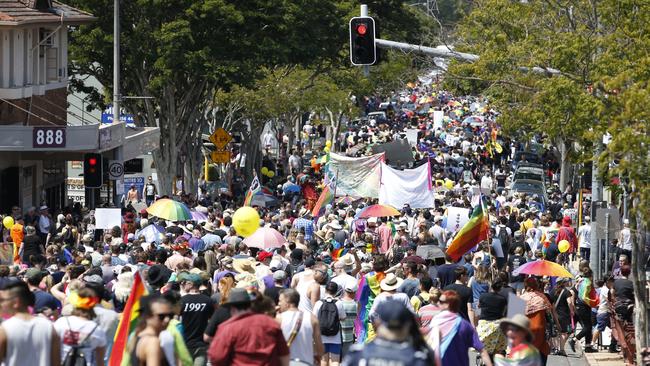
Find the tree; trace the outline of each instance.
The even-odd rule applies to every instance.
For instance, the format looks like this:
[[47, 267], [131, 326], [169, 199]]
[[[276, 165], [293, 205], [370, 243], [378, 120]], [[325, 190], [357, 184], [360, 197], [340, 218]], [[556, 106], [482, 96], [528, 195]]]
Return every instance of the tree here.
[[[531, 2], [515, 2], [507, 0], [483, 0], [474, 2], [472, 10], [460, 23], [457, 48], [480, 55], [479, 61], [472, 64], [453, 63], [449, 70], [446, 85], [461, 93], [485, 93], [503, 113], [498, 122], [507, 130], [524, 138], [533, 134], [546, 136], [554, 145], [565, 146], [562, 163], [569, 152], [578, 161], [595, 160], [605, 182], [614, 177], [626, 177], [632, 189], [633, 215], [637, 235], [632, 256], [636, 306], [637, 351], [647, 346], [647, 302], [645, 268], [647, 259], [646, 236], [650, 207], [647, 166], [649, 162], [648, 147], [650, 143], [648, 128], [650, 96], [647, 91], [648, 69], [648, 41], [650, 5], [630, 0], [611, 2], [592, 0], [547, 0]], [[613, 137], [605, 152], [594, 158], [592, 154], [607, 130]], [[545, 73], [530, 72], [533, 67], [558, 70]], [[640, 353], [636, 358], [641, 364]]]

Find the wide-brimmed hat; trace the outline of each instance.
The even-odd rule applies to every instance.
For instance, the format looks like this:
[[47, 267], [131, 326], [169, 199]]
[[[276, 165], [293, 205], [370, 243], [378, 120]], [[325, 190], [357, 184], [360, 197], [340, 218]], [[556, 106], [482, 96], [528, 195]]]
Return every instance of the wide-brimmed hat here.
[[331, 223], [330, 222], [329, 226], [331, 229], [336, 230], [341, 230], [342, 228], [342, 227], [338, 221], [335, 221]]
[[254, 274], [255, 272], [254, 263], [251, 259], [247, 258], [245, 259], [234, 259], [233, 262], [233, 268], [235, 272], [241, 273], [248, 272]]
[[152, 286], [156, 287], [160, 287], [166, 284], [172, 273], [170, 269], [163, 265], [158, 264], [152, 266], [148, 269], [147, 276], [147, 282]]
[[510, 318], [505, 318], [501, 320], [500, 325], [501, 330], [505, 334], [507, 331], [507, 326], [512, 325], [518, 327], [526, 332], [526, 340], [530, 343], [533, 339], [533, 335], [530, 329], [530, 320], [525, 315], [521, 314], [517, 314]]
[[215, 225], [214, 224], [210, 222], [206, 222], [203, 226], [203, 229], [208, 232], [213, 233], [216, 229]]
[[251, 299], [248, 293], [245, 289], [241, 288], [233, 288], [230, 292], [226, 302], [222, 304], [223, 306], [238, 305], [251, 304]]
[[353, 256], [351, 254], [347, 254], [345, 255], [339, 259], [342, 264], [347, 267], [354, 265], [355, 261]]
[[386, 275], [386, 276], [380, 283], [380, 288], [384, 291], [393, 291], [397, 289], [402, 283], [403, 279], [399, 278], [392, 273], [390, 273]]

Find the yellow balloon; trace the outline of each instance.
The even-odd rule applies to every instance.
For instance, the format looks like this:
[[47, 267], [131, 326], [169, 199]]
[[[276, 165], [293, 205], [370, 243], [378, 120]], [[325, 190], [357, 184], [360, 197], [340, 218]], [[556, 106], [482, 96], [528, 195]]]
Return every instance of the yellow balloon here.
[[568, 251], [570, 247], [570, 243], [566, 240], [561, 240], [558, 245], [558, 248], [561, 253], [564, 253]]
[[275, 175], [274, 171], [268, 171], [267, 175], [269, 178], [273, 178]]
[[450, 180], [446, 180], [445, 183], [445, 187], [449, 190], [453, 189], [454, 185], [454, 182]]
[[332, 143], [330, 140], [327, 140], [325, 144], [326, 147], [331, 147]]
[[266, 176], [267, 175], [269, 170], [268, 169], [267, 167], [262, 167], [261, 170], [261, 174]]
[[14, 221], [13, 217], [9, 216], [8, 216], [3, 219], [3, 225], [7, 230], [11, 230], [15, 222]]
[[326, 146], [324, 149], [325, 153], [329, 153], [330, 151], [330, 147]]
[[499, 154], [503, 152], [503, 148], [502, 147], [499, 143], [495, 142], [494, 144], [494, 148]]
[[258, 213], [253, 207], [245, 206], [238, 209], [234, 214], [232, 218], [232, 223], [238, 235], [240, 235], [243, 237], [247, 237], [253, 234], [259, 227], [260, 222], [260, 218]]

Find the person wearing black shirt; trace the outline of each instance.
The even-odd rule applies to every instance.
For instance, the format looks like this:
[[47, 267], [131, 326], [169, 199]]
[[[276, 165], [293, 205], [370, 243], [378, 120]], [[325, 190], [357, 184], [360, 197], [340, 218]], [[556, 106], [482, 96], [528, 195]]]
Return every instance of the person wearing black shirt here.
[[486, 351], [492, 356], [498, 353], [505, 354], [507, 343], [506, 339], [499, 326], [500, 320], [506, 315], [507, 305], [507, 299], [500, 294], [503, 284], [499, 279], [491, 284], [491, 291], [481, 294], [479, 299], [478, 306], [480, 312], [479, 319], [476, 329], [480, 340], [484, 343]]
[[439, 281], [440, 287], [444, 288], [454, 282], [456, 278], [455, 271], [456, 267], [457, 268], [461, 266], [457, 263], [453, 263], [451, 258], [446, 255], [446, 264], [440, 265], [437, 269], [437, 274]]
[[615, 300], [614, 307], [616, 312], [620, 318], [626, 321], [632, 321], [633, 308], [634, 302], [633, 282], [628, 279], [632, 268], [626, 264], [621, 267], [620, 274], [621, 278], [615, 280], [612, 289], [612, 296]]
[[203, 335], [209, 320], [214, 312], [214, 302], [210, 297], [199, 292], [202, 281], [201, 276], [197, 274], [184, 272], [179, 275], [179, 281], [183, 289], [187, 294], [181, 298], [181, 322], [182, 320], [184, 339], [188, 349], [194, 361], [194, 365], [205, 365], [207, 361], [207, 349], [208, 345], [205, 341]]
[[516, 291], [520, 292], [523, 288], [524, 275], [520, 274], [518, 275], [514, 275], [513, 272], [521, 266], [526, 263], [526, 259], [523, 255], [523, 249], [520, 247], [516, 247], [514, 255], [509, 257], [507, 267], [508, 272], [510, 275], [511, 285]]
[[470, 308], [473, 301], [473, 294], [471, 289], [467, 286], [468, 278], [466, 269], [462, 266], [456, 268], [454, 271], [456, 282], [445, 287], [444, 290], [453, 290], [460, 296], [460, 305], [459, 314], [473, 325], [475, 325], [474, 314], [473, 310]]
[[32, 226], [28, 226], [24, 229], [26, 230], [26, 235], [23, 240], [22, 250], [23, 248], [22, 261], [23, 263], [29, 266], [33, 265], [30, 261], [31, 257], [36, 255], [43, 254], [43, 247], [41, 237], [36, 234], [36, 229]]
[[571, 316], [572, 310], [571, 308], [575, 302], [574, 303], [573, 292], [566, 286], [571, 283], [569, 278], [559, 278], [556, 287], [554, 295], [551, 300], [557, 313], [560, 326], [559, 333], [560, 331], [560, 338], [559, 349], [557, 353], [559, 355], [566, 356], [565, 345], [572, 330]]

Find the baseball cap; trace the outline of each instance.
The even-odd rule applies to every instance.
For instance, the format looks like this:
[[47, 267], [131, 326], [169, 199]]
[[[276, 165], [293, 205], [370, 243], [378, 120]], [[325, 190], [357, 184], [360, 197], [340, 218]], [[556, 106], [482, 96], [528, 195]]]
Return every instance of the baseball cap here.
[[200, 275], [195, 273], [186, 272], [182, 272], [178, 277], [178, 282], [190, 282], [196, 285], [200, 285], [202, 283], [202, 279]]
[[24, 277], [25, 279], [29, 280], [33, 279], [38, 280], [39, 278], [41, 279], [43, 278], [45, 274], [40, 269], [36, 268], [30, 268], [25, 272]]
[[345, 283], [344, 290], [347, 292], [355, 292], [358, 290], [358, 286], [357, 281], [353, 280], [350, 280]]
[[284, 271], [278, 270], [273, 273], [273, 279], [276, 281], [278, 281], [286, 279], [286, 274]]
[[410, 311], [402, 302], [392, 299], [377, 305], [376, 313], [383, 326], [385, 326], [390, 329], [400, 329], [410, 322], [412, 315]]

